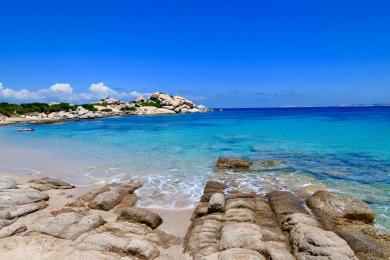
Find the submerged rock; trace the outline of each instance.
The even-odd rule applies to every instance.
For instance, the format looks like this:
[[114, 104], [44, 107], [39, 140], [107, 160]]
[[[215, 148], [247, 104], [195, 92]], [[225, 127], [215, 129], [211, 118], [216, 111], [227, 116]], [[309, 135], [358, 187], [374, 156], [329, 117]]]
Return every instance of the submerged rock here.
[[250, 166], [250, 168], [254, 170], [258, 170], [270, 168], [276, 167], [280, 166], [284, 164], [284, 162], [278, 160], [274, 160], [268, 159], [270, 160], [257, 160], [251, 161]]
[[250, 165], [248, 161], [242, 159], [236, 158], [220, 157], [217, 161], [216, 165], [216, 169], [219, 170], [248, 170]]

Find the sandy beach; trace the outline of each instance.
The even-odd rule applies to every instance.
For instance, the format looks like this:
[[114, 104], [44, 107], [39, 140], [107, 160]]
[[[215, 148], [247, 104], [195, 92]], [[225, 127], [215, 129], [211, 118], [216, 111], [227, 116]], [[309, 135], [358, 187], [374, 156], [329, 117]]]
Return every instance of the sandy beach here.
[[[37, 260], [44, 260], [62, 259], [74, 249], [73, 242], [74, 241], [56, 238], [52, 236], [43, 234], [36, 230], [41, 220], [46, 217], [52, 216], [51, 212], [62, 208], [68, 203], [74, 200], [74, 198], [81, 196], [93, 190], [100, 188], [103, 185], [93, 185], [89, 186], [77, 186], [73, 189], [59, 190], [52, 190], [46, 191], [50, 198], [48, 202], [48, 206], [44, 209], [19, 218], [16, 222], [28, 226], [28, 231], [22, 234], [1, 239], [0, 244], [0, 259], [9, 259], [22, 260], [26, 259]], [[147, 208], [150, 210], [157, 213], [162, 217], [164, 221], [158, 229], [183, 239], [190, 224], [190, 219], [193, 209], [177, 210], [170, 210]], [[182, 244], [179, 244], [161, 251], [160, 256], [156, 259], [183, 259], [189, 255], [184, 256]], [[4, 173], [0, 173], [0, 177], [8, 177], [14, 179], [21, 186], [31, 179], [30, 177], [15, 176]], [[106, 221], [114, 221], [116, 216], [113, 212], [98, 211]]]

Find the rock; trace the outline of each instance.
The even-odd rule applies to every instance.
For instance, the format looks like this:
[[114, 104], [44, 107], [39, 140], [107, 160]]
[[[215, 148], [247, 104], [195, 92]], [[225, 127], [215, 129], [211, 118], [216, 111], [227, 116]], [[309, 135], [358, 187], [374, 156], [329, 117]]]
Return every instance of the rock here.
[[161, 217], [158, 214], [146, 209], [139, 208], [135, 207], [130, 207], [132, 208], [127, 208], [121, 209], [119, 217], [116, 219], [119, 221], [128, 221], [141, 223], [146, 225], [154, 229], [161, 225], [163, 221]]
[[13, 179], [6, 177], [0, 177], [0, 190], [5, 189], [17, 189], [18, 187], [17, 188], [17, 183]]
[[53, 189], [68, 189], [75, 188], [75, 186], [64, 181], [57, 179], [45, 177], [46, 178], [38, 179], [34, 179], [29, 181], [29, 183], [37, 184], [34, 187], [34, 185], [30, 187], [43, 191]]
[[296, 226], [294, 225], [300, 224], [298, 223], [309, 225], [307, 226], [312, 226], [320, 228], [321, 226], [319, 222], [313, 217], [312, 216], [300, 213], [294, 213], [292, 214], [283, 216], [280, 221], [282, 230], [291, 232], [290, 231]]
[[218, 212], [222, 213], [224, 212], [225, 204], [225, 200], [223, 194], [219, 193], [214, 193], [210, 198], [208, 205], [208, 214]]
[[206, 112], [208, 110], [206, 106], [205, 108], [205, 106], [200, 104], [201, 105], [197, 105], [196, 108], [201, 111], [204, 112]]
[[249, 162], [245, 160], [237, 158], [234, 158], [220, 157], [217, 162], [216, 165], [217, 170], [248, 170], [249, 168]]
[[349, 244], [359, 258], [360, 259], [390, 259], [390, 233], [385, 231], [380, 230], [371, 225], [365, 224], [360, 224], [361, 222], [356, 224], [338, 225], [335, 228], [335, 232]]
[[27, 215], [33, 212], [46, 208], [48, 204], [44, 201], [39, 201], [39, 202], [20, 205], [19, 205], [12, 207], [7, 208], [5, 211], [1, 211], [0, 216], [4, 216], [5, 219], [11, 219], [16, 218]]
[[289, 215], [295, 213], [300, 213], [310, 215], [308, 211], [305, 206], [305, 202], [303, 200], [293, 193], [285, 191], [273, 191], [269, 193], [268, 192], [267, 197], [270, 203], [270, 205], [279, 220], [285, 215]]
[[329, 218], [333, 219], [342, 218], [361, 221], [365, 223], [372, 224], [375, 218], [375, 212], [369, 205], [362, 201], [351, 197], [326, 191], [318, 191], [312, 195], [306, 202], [312, 211], [318, 216], [324, 219]]
[[103, 220], [100, 215], [96, 213], [88, 215], [84, 215], [79, 213], [73, 212], [59, 214], [54, 217], [49, 217], [43, 220], [38, 229], [42, 233], [47, 234], [55, 237], [72, 240], [76, 238], [82, 234], [96, 228], [101, 225], [107, 222]]
[[341, 259], [357, 259], [354, 253], [347, 243], [333, 232], [323, 230], [319, 228], [299, 223], [291, 230], [290, 237], [290, 242], [293, 248], [294, 254], [298, 259], [317, 259], [322, 256], [325, 259], [332, 259], [336, 260]]
[[0, 230], [3, 228], [12, 224], [15, 222], [15, 219], [8, 219], [0, 218]]
[[15, 234], [23, 232], [27, 230], [27, 227], [23, 224], [17, 223], [15, 223], [0, 229], [0, 239], [3, 238], [15, 235]]
[[219, 213], [216, 213], [198, 218], [194, 220], [189, 228], [185, 238], [185, 251], [188, 251], [194, 255], [202, 256], [206, 256], [219, 251], [219, 237], [220, 239], [223, 217], [223, 215]]
[[233, 248], [231, 249], [225, 250], [220, 253], [218, 260], [265, 260], [266, 258], [256, 251], [247, 249], [237, 248]]
[[76, 108], [76, 112], [78, 116], [81, 116], [87, 114], [89, 111], [82, 107], [83, 106], [79, 106]]
[[226, 210], [234, 208], [247, 208], [245, 209], [255, 210], [255, 202], [254, 198], [231, 198], [233, 199], [228, 199], [226, 203]]
[[221, 232], [220, 245], [220, 249], [242, 248], [254, 250], [259, 251], [264, 248], [262, 240], [262, 233], [259, 227], [255, 224], [242, 222], [243, 223], [226, 223], [223, 227]]
[[9, 207], [14, 207], [12, 206], [27, 204], [49, 199], [48, 195], [42, 192], [30, 189], [6, 189], [4, 190], [0, 190], [0, 210]]
[[255, 222], [255, 216], [253, 211], [249, 209], [245, 208], [233, 208], [227, 210], [225, 216], [225, 220], [226, 222], [230, 221], [241, 222], [251, 222], [251, 223]]
[[80, 250], [94, 251], [107, 252], [112, 252], [119, 253], [125, 255], [137, 257], [144, 259], [153, 259], [159, 256], [159, 252], [156, 246], [153, 245], [149, 242], [136, 238], [128, 239], [116, 236], [110, 233], [99, 233], [97, 234], [90, 234], [79, 241], [77, 241], [76, 247]]
[[223, 194], [227, 186], [223, 183], [215, 181], [208, 181], [205, 186], [203, 196], [202, 194], [201, 202], [208, 202], [211, 196], [215, 193], [219, 193]]
[[97, 191], [91, 192], [84, 195], [72, 202], [67, 204], [66, 206], [71, 207], [88, 207], [93, 209], [104, 210], [109, 210], [122, 203], [126, 205], [130, 205], [130, 200], [136, 199], [136, 197], [127, 195], [134, 193], [133, 192], [144, 184], [137, 180], [133, 180], [127, 183], [118, 185], [107, 185]]

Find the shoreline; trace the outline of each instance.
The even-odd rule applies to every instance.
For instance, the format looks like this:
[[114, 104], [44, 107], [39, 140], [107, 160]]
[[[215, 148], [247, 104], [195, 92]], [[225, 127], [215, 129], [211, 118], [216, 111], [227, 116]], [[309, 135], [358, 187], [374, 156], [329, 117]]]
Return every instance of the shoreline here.
[[[74, 186], [59, 179], [46, 178], [31, 180], [27, 177], [17, 177], [4, 173], [0, 173], [0, 213], [0, 257], [6, 259], [122, 259], [126, 257], [137, 259], [161, 259], [186, 260], [201, 258], [206, 260], [225, 259], [235, 256], [254, 259], [265, 259], [264, 256], [274, 259], [305, 259], [309, 257], [328, 256], [332, 259], [356, 259], [367, 255], [376, 259], [390, 256], [390, 234], [373, 227], [375, 212], [363, 201], [324, 190], [310, 191], [306, 197], [289, 191], [273, 190], [265, 196], [246, 192], [222, 182], [208, 181], [196, 207], [182, 210], [173, 210], [138, 207], [133, 192], [144, 184], [136, 180], [120, 184], [91, 187]], [[6, 201], [14, 201], [18, 203], [10, 208], [4, 208]], [[10, 219], [6, 213], [16, 215], [16, 220]], [[41, 205], [40, 209], [33, 209], [30, 205]], [[120, 201], [112, 199], [117, 195], [121, 196]], [[11, 177], [16, 181], [17, 187], [10, 179], [4, 177]], [[27, 199], [29, 204], [20, 204]], [[24, 192], [29, 195], [23, 199]], [[36, 197], [35, 202], [30, 202]]]

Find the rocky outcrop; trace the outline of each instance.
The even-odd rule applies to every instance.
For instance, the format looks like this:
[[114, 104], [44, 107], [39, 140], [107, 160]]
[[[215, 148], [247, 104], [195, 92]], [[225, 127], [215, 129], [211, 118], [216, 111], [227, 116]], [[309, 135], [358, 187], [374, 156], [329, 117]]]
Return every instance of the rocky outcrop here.
[[86, 194], [72, 202], [67, 204], [68, 207], [88, 207], [92, 209], [105, 210], [110, 210], [117, 206], [122, 208], [128, 206], [133, 206], [136, 200], [136, 196], [128, 196], [133, 194], [134, 191], [142, 186], [141, 182], [137, 180], [134, 180], [128, 183], [117, 185], [107, 185], [99, 190], [95, 192], [91, 192]]
[[236, 158], [235, 158], [222, 157], [217, 160], [216, 167], [217, 170], [248, 170], [250, 165], [248, 161], [242, 159]]
[[321, 225], [311, 214], [307, 208], [304, 200], [303, 200], [295, 194], [287, 191], [274, 191], [267, 194], [269, 202], [278, 219], [279, 224], [283, 230], [287, 233], [294, 254], [296, 258], [301, 259], [357, 259], [354, 253], [346, 241], [339, 237], [334, 232], [325, 230], [321, 226]]
[[306, 200], [307, 204], [315, 214], [323, 218], [328, 219], [336, 219], [343, 218], [348, 219], [354, 221], [354, 220], [363, 222], [368, 224], [372, 224], [375, 218], [375, 212], [369, 205], [362, 201], [351, 197], [347, 196], [326, 191], [319, 191], [315, 193], [310, 197]]
[[[255, 194], [242, 192], [228, 187], [222, 183], [211, 181], [205, 185], [204, 193], [198, 206], [194, 211], [192, 218], [192, 222], [185, 238], [185, 251], [190, 253], [195, 259], [207, 256], [218, 254], [220, 259], [266, 259], [267, 256], [273, 259], [295, 259], [289, 250], [289, 245], [281, 230], [271, 209], [265, 199]], [[210, 210], [210, 208], [216, 209], [218, 210]]]
[[323, 226], [334, 231], [350, 245], [360, 259], [385, 259], [390, 257], [390, 233], [375, 228], [373, 224], [375, 217], [375, 213], [369, 205], [362, 201], [348, 196], [326, 191], [318, 191], [306, 200], [307, 204], [320, 221]]

